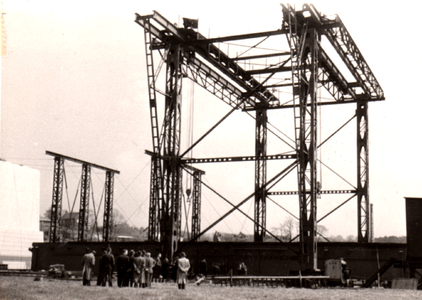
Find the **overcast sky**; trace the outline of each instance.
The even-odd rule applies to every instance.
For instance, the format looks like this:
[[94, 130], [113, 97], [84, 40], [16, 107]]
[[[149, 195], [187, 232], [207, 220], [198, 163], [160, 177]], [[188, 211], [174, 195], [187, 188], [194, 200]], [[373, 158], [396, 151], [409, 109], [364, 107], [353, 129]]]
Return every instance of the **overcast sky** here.
[[[3, 2], [4, 24], [7, 37], [6, 54], [2, 59], [1, 122], [1, 158], [41, 170], [41, 213], [50, 206], [53, 181], [53, 158], [44, 154], [46, 150], [60, 153], [121, 171], [115, 182], [115, 208], [123, 212], [132, 224], [147, 227], [149, 192], [149, 157], [143, 153], [145, 149], [151, 149], [151, 141], [143, 35], [143, 29], [134, 22], [136, 12], [142, 15], [157, 10], [171, 22], [180, 24], [183, 17], [199, 19], [199, 30], [203, 35], [213, 37], [279, 29], [282, 19], [281, 6], [277, 1], [77, 1], [13, 0]], [[416, 1], [402, 1], [398, 4], [382, 4], [378, 1], [319, 1], [314, 3], [317, 9], [327, 15], [336, 14], [340, 16], [385, 92], [386, 101], [369, 104], [370, 159], [370, 201], [374, 206], [374, 234], [378, 236], [405, 234], [405, 196], [422, 197], [422, 163], [420, 159], [421, 99], [419, 88], [421, 83], [422, 55], [420, 48], [420, 4]], [[193, 156], [214, 156], [253, 155], [254, 120], [239, 111], [195, 151]], [[205, 181], [236, 204], [253, 192], [253, 165], [239, 163], [232, 166], [216, 165], [197, 165], [207, 172]], [[221, 101], [196, 88], [183, 98], [195, 100], [195, 113], [192, 119], [196, 138], [226, 113], [230, 108]], [[329, 229], [328, 235], [356, 235], [356, 200], [352, 200], [322, 223]], [[203, 197], [203, 229], [230, 208], [208, 190]], [[80, 165], [66, 163], [66, 176], [69, 186], [64, 195], [64, 210], [72, 207], [74, 201], [78, 207], [79, 197], [76, 193], [80, 170]], [[238, 214], [221, 224], [219, 231], [253, 233], [253, 224]], [[105, 172], [95, 170], [92, 177], [94, 194], [90, 201], [100, 205]], [[355, 150], [354, 135], [339, 140], [330, 145], [329, 153], [337, 153], [343, 147]], [[348, 198], [322, 199], [317, 214], [321, 216]], [[267, 227], [277, 226], [288, 216], [271, 205]], [[325, 121], [341, 118], [345, 122], [354, 114], [354, 107], [347, 112], [332, 110], [322, 117]], [[252, 200], [241, 208], [253, 215]], [[338, 163], [323, 155], [334, 170]], [[295, 206], [279, 200], [281, 204], [294, 210]], [[184, 86], [184, 91], [192, 91], [188, 81]], [[277, 151], [277, 145], [270, 145], [271, 150]], [[192, 104], [186, 104], [186, 112]], [[356, 182], [353, 176], [349, 180]]]

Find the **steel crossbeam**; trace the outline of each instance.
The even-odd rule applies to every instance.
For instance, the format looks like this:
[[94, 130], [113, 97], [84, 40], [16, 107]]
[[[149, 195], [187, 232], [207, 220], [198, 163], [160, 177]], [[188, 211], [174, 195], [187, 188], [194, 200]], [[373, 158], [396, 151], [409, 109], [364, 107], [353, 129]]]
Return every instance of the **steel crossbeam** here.
[[[320, 194], [355, 194], [356, 192], [356, 190], [322, 190], [317, 192]], [[298, 195], [298, 191], [274, 191], [272, 192], [267, 192], [268, 197], [269, 196], [284, 195]]]
[[[191, 164], [194, 163], [214, 163], [239, 162], [254, 161], [257, 159], [256, 156], [237, 156], [233, 157], [229, 157], [207, 158], [189, 158], [180, 160], [182, 161], [182, 162]], [[294, 154], [277, 154], [275, 155], [263, 155], [259, 158], [262, 160], [270, 160], [291, 159], [296, 159], [298, 155]]]

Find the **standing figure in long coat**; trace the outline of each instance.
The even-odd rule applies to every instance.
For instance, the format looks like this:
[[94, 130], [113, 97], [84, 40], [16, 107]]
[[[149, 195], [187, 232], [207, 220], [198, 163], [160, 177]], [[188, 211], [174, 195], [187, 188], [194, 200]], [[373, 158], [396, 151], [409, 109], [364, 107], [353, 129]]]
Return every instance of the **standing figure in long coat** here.
[[153, 269], [155, 265], [156, 262], [155, 261], [151, 256], [150, 252], [146, 253], [145, 262], [145, 268], [146, 282], [146, 286], [150, 288], [153, 274]]
[[145, 259], [142, 255], [142, 252], [139, 250], [134, 256], [133, 260], [134, 268], [133, 279], [134, 287], [141, 287], [145, 282], [145, 274], [144, 270], [145, 264]]
[[177, 268], [177, 278], [178, 288], [181, 289], [185, 289], [185, 286], [187, 282], [187, 275], [190, 268], [190, 263], [188, 259], [187, 260], [186, 255], [183, 251], [180, 255], [180, 258], [178, 259]]
[[82, 271], [83, 281], [83, 285], [89, 286], [90, 285], [90, 281], [92, 277], [93, 268], [95, 265], [95, 251], [90, 252], [90, 249], [87, 249], [87, 253], [83, 256], [82, 261], [81, 263], [83, 268]]

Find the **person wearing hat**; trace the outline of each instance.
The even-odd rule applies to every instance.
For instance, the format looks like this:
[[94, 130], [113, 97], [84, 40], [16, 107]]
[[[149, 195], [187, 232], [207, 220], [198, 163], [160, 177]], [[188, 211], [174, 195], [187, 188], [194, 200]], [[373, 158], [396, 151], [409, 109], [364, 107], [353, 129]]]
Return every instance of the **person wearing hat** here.
[[95, 265], [95, 251], [91, 251], [88, 247], [86, 250], [86, 254], [83, 256], [81, 264], [82, 264], [83, 270], [82, 269], [83, 284], [84, 286], [88, 286], [90, 285], [90, 281], [92, 277], [93, 268]]
[[180, 257], [178, 260], [177, 265], [177, 280], [178, 288], [181, 289], [185, 289], [185, 286], [187, 282], [187, 275], [190, 268], [190, 263], [188, 259], [186, 258], [186, 254], [183, 252], [181, 252]]

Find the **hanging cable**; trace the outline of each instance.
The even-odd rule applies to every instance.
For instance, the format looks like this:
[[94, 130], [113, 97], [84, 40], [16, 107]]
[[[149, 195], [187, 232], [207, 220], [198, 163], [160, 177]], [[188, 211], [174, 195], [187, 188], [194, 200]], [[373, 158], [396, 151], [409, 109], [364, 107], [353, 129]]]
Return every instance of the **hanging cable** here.
[[[317, 145], [321, 145], [322, 131], [322, 109], [321, 105], [317, 106], [318, 114], [318, 118], [317, 123], [318, 121], [318, 127], [317, 140]], [[318, 189], [318, 193], [320, 193], [322, 186], [322, 166], [320, 162], [319, 165], [319, 183], [317, 187]], [[317, 156], [319, 156], [319, 162], [323, 161], [322, 160], [322, 151], [317, 146], [316, 151], [318, 151]], [[321, 88], [318, 88], [317, 103], [322, 101], [321, 100]]]

